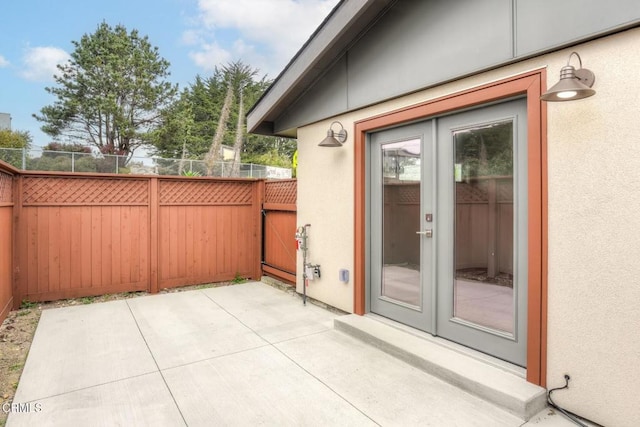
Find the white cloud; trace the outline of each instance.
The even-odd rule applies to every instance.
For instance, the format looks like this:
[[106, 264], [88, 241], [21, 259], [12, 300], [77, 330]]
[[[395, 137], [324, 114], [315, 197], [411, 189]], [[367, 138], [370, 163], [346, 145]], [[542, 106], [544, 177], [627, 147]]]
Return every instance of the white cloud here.
[[1, 54], [0, 57], [0, 68], [7, 67], [10, 65], [9, 61], [5, 59]]
[[222, 48], [215, 42], [210, 44], [206, 43], [201, 44], [199, 50], [195, 52], [191, 52], [189, 55], [196, 65], [205, 70], [212, 71], [217, 65], [224, 64], [233, 61], [231, 54], [228, 50]]
[[24, 68], [20, 75], [27, 80], [44, 82], [49, 81], [53, 81], [54, 74], [60, 74], [56, 66], [69, 60], [70, 56], [67, 52], [62, 49], [55, 47], [28, 47], [23, 57]]
[[[217, 50], [226, 50], [228, 57], [232, 60], [240, 59], [274, 78], [277, 75], [304, 43], [338, 2], [337, 0], [198, 0], [200, 26], [196, 30], [192, 29], [185, 33], [183, 40], [196, 41], [199, 37], [202, 49], [192, 55], [192, 59], [205, 53], [212, 40], [216, 40]], [[214, 63], [209, 69], [225, 63]], [[229, 42], [223, 40], [228, 39], [231, 33], [233, 40]], [[204, 64], [196, 62], [200, 67]]]
[[202, 39], [197, 30], [192, 29], [184, 32], [182, 36], [182, 42], [186, 45], [195, 45], [199, 43]]

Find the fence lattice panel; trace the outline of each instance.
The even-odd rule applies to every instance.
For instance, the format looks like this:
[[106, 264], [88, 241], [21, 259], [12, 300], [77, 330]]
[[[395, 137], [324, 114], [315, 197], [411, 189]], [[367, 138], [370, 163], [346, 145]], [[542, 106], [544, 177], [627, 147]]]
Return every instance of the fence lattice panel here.
[[23, 205], [145, 205], [149, 203], [148, 192], [148, 184], [147, 180], [123, 179], [90, 178], [56, 177], [25, 177], [23, 183]]
[[254, 185], [250, 182], [222, 182], [200, 181], [185, 181], [167, 180], [165, 181], [160, 181], [160, 203], [164, 205], [214, 205], [218, 204], [239, 205], [251, 205], [253, 198], [252, 189]]
[[13, 179], [11, 175], [4, 173], [0, 172], [0, 203], [11, 203], [13, 200], [12, 185]]
[[269, 181], [265, 183], [265, 203], [282, 204], [296, 204], [297, 200], [297, 180], [282, 180], [280, 181]]

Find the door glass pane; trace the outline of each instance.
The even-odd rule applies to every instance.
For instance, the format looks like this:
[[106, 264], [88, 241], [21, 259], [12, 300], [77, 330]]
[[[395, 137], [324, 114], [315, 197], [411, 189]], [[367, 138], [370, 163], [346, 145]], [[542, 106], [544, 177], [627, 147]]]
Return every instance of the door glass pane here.
[[420, 235], [416, 234], [420, 227], [420, 181], [421, 177], [420, 138], [381, 145], [382, 155], [383, 196], [382, 203], [383, 220], [382, 283], [381, 292], [384, 297], [414, 306], [420, 306]]
[[514, 303], [513, 262], [514, 258], [513, 191], [513, 122], [508, 120], [453, 132], [454, 149], [455, 211], [455, 234], [454, 257], [455, 267], [453, 312], [455, 317], [484, 327], [514, 334]]

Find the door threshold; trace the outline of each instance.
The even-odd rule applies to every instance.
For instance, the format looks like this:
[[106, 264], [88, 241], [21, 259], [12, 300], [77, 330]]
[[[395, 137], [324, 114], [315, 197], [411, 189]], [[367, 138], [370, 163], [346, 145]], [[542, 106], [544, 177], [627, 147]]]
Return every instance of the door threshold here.
[[492, 356], [457, 343], [414, 328], [396, 321], [374, 313], [367, 313], [365, 316], [407, 333], [454, 351], [504, 370], [512, 374], [520, 377], [526, 380], [526, 368], [522, 367], [501, 359]]
[[522, 368], [465, 347], [414, 329], [377, 315], [368, 314], [364, 316], [354, 315], [341, 316], [334, 319], [334, 328], [374, 346], [387, 353], [423, 371], [504, 409], [526, 421], [546, 407], [546, 389], [528, 382], [525, 377], [526, 371]]

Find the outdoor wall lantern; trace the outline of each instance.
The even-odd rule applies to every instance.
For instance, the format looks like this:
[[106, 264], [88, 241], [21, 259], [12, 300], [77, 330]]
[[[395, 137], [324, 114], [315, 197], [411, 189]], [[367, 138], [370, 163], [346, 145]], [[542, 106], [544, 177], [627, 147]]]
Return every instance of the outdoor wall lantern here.
[[[331, 122], [330, 128], [327, 132], [327, 137], [321, 141], [318, 145], [322, 147], [341, 147], [346, 140], [347, 136], [347, 132], [341, 123], [337, 121]], [[334, 124], [338, 124], [341, 128], [337, 133], [332, 130]]]
[[[541, 96], [541, 100], [554, 102], [575, 100], [589, 97], [595, 94], [595, 90], [591, 89], [595, 80], [595, 76], [593, 72], [587, 69], [582, 68], [582, 64], [580, 56], [575, 52], [571, 52], [566, 66], [562, 67], [560, 74], [560, 81], [552, 87]], [[570, 60], [573, 55], [577, 56], [581, 67], [577, 71], [573, 66], [569, 65]]]

